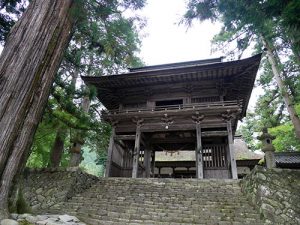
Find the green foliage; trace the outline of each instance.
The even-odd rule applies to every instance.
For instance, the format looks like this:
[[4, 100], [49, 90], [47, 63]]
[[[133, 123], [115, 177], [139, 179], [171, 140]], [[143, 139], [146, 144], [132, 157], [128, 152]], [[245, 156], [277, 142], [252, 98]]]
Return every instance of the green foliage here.
[[259, 97], [254, 112], [248, 114], [238, 132], [243, 135], [251, 149], [256, 149], [260, 147], [254, 136], [260, 132], [263, 127], [271, 127], [270, 131], [278, 136], [274, 143], [277, 151], [299, 150], [299, 142], [296, 138], [293, 132], [293, 127], [291, 123], [282, 98], [282, 93], [286, 92], [292, 100], [295, 105], [300, 105], [300, 90], [299, 86], [300, 80], [299, 68], [300, 62], [300, 14], [295, 12], [300, 11], [300, 2], [297, 0], [285, 1], [281, 0], [251, 1], [243, 0], [239, 1], [233, 0], [207, 0], [199, 1], [189, 0], [187, 6], [187, 11], [183, 17], [182, 22], [190, 26], [195, 19], [202, 21], [207, 20], [218, 21], [222, 22], [223, 26], [219, 34], [214, 37], [212, 41], [214, 50], [223, 51], [225, 55], [232, 59], [241, 57], [246, 50], [255, 53], [263, 51], [263, 45], [260, 38], [263, 36], [270, 46], [278, 67], [281, 71], [281, 77], [284, 82], [284, 87], [280, 90], [274, 78], [271, 66], [266, 58], [262, 59], [259, 79], [256, 83], [264, 90], [264, 94]]
[[276, 151], [280, 152], [289, 151], [300, 151], [300, 140], [299, 140], [296, 138], [293, 125], [289, 122], [282, 125], [277, 126], [269, 129], [270, 134], [271, 134], [277, 137], [276, 138], [273, 142], [274, 148], [275, 146]]
[[11, 28], [15, 23], [18, 18], [20, 18], [21, 15], [24, 11], [27, 5], [27, 1], [23, 0], [1, 0], [0, 3], [0, 44], [4, 44], [9, 32]]
[[[238, 129], [238, 133], [242, 135], [251, 150], [255, 150], [261, 148], [261, 143], [255, 140], [257, 135], [261, 132], [263, 127], [272, 127], [268, 129], [269, 133], [275, 136], [277, 138], [273, 142], [274, 147], [277, 152], [291, 151], [300, 151], [300, 140], [296, 139], [294, 128], [286, 116], [286, 120], [274, 120], [274, 115], [276, 118], [276, 113], [272, 112], [267, 109], [266, 112], [265, 117], [261, 116], [265, 114], [259, 114], [258, 112], [254, 113], [248, 113], [242, 124]], [[299, 116], [300, 114], [300, 103], [295, 108]], [[273, 120], [274, 124], [270, 124]], [[263, 110], [259, 108], [259, 110], [265, 111]]]
[[260, 165], [264, 165], [265, 163], [265, 159], [263, 158], [259, 160], [258, 164]]
[[[83, 151], [83, 156], [84, 160], [81, 162], [80, 167], [82, 170], [86, 172], [96, 176], [101, 177], [104, 175], [105, 162], [106, 158], [106, 153], [105, 156], [105, 160], [99, 163], [98, 163], [94, 160], [97, 159], [101, 160], [101, 156], [100, 158], [95, 151], [91, 151], [88, 147], [85, 147]], [[105, 151], [98, 151], [101, 155], [101, 153], [105, 153]], [[106, 146], [105, 146], [106, 148], [108, 147]]]
[[[54, 119], [50, 120], [45, 119], [40, 123], [36, 133], [35, 135], [34, 142], [32, 147], [32, 151], [29, 158], [27, 162], [27, 166], [30, 167], [40, 168], [47, 167], [49, 164], [49, 159], [50, 151], [53, 145], [55, 139], [57, 128], [60, 125], [58, 121]], [[65, 150], [61, 161], [61, 165], [63, 166], [67, 166], [69, 158], [68, 152], [66, 151]], [[67, 149], [70, 145], [70, 143], [68, 139], [66, 139], [65, 148]], [[44, 118], [49, 116], [48, 115], [44, 115]]]
[[246, 117], [243, 121], [243, 124], [238, 128], [237, 133], [238, 134], [242, 135], [243, 138], [247, 144], [248, 148], [253, 151], [258, 149], [258, 143], [254, 136], [254, 134], [260, 129], [256, 126], [259, 125], [255, 122], [257, 122], [257, 118], [256, 118], [254, 113], [248, 112], [247, 116]]
[[[84, 144], [84, 149], [88, 149], [91, 155], [96, 156], [95, 162], [100, 165], [104, 165], [106, 160], [106, 154], [111, 128], [106, 124], [101, 121], [101, 110], [102, 106], [95, 98], [97, 94], [95, 87], [86, 87], [79, 79], [80, 76], [98, 76], [118, 73], [125, 70], [129, 67], [140, 66], [143, 64], [136, 55], [139, 49], [140, 43], [140, 38], [137, 32], [144, 26], [144, 21], [140, 18], [134, 16], [130, 17], [125, 17], [124, 12], [141, 8], [144, 4], [144, 0], [123, 0], [105, 1], [87, 0], [89, 1], [76, 0], [76, 6], [72, 11], [72, 15], [76, 21], [76, 25], [73, 31], [73, 36], [56, 77], [46, 110], [35, 137], [31, 155], [26, 165], [32, 167], [44, 167], [49, 165], [49, 153], [53, 146], [55, 138], [59, 131], [64, 131], [65, 135], [60, 139], [64, 141], [64, 153], [62, 159], [61, 166], [67, 166], [69, 158], [69, 149], [71, 149], [72, 143], [78, 142]], [[91, 161], [87, 165], [84, 161], [82, 167], [91, 170], [95, 173], [95, 168], [90, 168]], [[90, 102], [90, 107], [84, 106], [84, 102]], [[97, 175], [101, 175], [98, 170]]]
[[34, 225], [34, 224], [27, 221], [27, 220], [24, 220], [17, 222], [21, 225]]

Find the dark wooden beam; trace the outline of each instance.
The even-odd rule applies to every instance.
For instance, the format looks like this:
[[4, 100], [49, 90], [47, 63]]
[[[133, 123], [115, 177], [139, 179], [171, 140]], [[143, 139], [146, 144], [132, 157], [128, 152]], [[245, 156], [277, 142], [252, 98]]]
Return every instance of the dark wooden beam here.
[[227, 136], [228, 134], [228, 132], [226, 131], [204, 131], [206, 132], [202, 132], [201, 135], [202, 137], [206, 137], [221, 136]]
[[147, 144], [145, 149], [144, 152], [145, 152], [144, 157], [144, 161], [145, 173], [145, 177], [148, 178], [150, 177], [151, 161], [151, 155], [152, 149], [150, 145], [148, 144]]
[[136, 135], [115, 135], [115, 140], [135, 140]]
[[105, 177], [109, 177], [110, 175], [111, 168], [112, 162], [112, 157], [114, 146], [115, 142], [114, 144], [115, 129], [113, 126], [112, 131], [112, 133], [110, 139], [108, 150], [106, 165]]
[[203, 157], [202, 153], [203, 149], [202, 147], [201, 132], [201, 124], [200, 122], [196, 122], [196, 135], [197, 139], [196, 154], [196, 176], [198, 179], [202, 179], [204, 178], [203, 167]]
[[133, 159], [133, 165], [132, 174], [132, 178], [137, 178], [138, 174], [139, 157], [140, 149], [141, 132], [141, 127], [138, 123], [136, 127], [135, 143]]
[[156, 164], [155, 159], [155, 151], [152, 151], [151, 158], [151, 169], [153, 179], [155, 176], [155, 162]]
[[158, 168], [159, 167], [161, 168], [166, 167], [195, 167], [195, 161], [156, 161], [156, 165], [154, 165]]
[[[181, 131], [195, 130], [195, 125], [194, 123], [186, 124], [179, 124], [173, 123], [175, 124], [170, 125], [168, 129], [165, 129], [165, 127], [163, 123], [157, 123], [149, 124], [148, 122], [146, 123], [141, 128], [142, 133], [143, 132], [151, 132], [176, 131], [180, 130]], [[202, 125], [202, 128], [226, 128], [226, 123], [217, 121], [214, 123], [207, 124], [203, 123]], [[134, 132], [135, 130], [135, 126], [122, 125], [118, 125], [118, 126], [116, 129], [117, 132]]]
[[223, 103], [225, 104], [220, 103], [215, 105], [207, 103], [208, 104], [195, 105], [183, 106], [186, 108], [182, 109], [182, 106], [177, 106], [166, 108], [156, 108], [152, 110], [151, 108], [124, 110], [121, 112], [117, 112], [111, 111], [104, 115], [104, 118], [108, 117], [109, 118], [117, 120], [132, 118], [136, 117], [149, 118], [158, 117], [162, 117], [166, 114], [169, 116], [189, 117], [195, 114], [195, 112], [199, 112], [208, 116], [218, 115], [228, 110], [235, 111], [240, 110], [241, 106], [233, 102], [229, 104]]
[[227, 126], [228, 136], [229, 152], [229, 157], [231, 169], [232, 177], [232, 179], [238, 179], [237, 173], [237, 169], [236, 162], [234, 155], [233, 142], [232, 125], [231, 119], [230, 119], [228, 120], [227, 121]]
[[150, 139], [150, 140], [152, 144], [169, 143], [195, 143], [196, 139], [195, 137], [186, 137], [182, 138], [178, 137], [171, 137], [166, 138], [156, 138]]
[[123, 150], [124, 148], [124, 150], [128, 148], [128, 146], [122, 141], [124, 140], [121, 140], [114, 138], [115, 143], [119, 145]]

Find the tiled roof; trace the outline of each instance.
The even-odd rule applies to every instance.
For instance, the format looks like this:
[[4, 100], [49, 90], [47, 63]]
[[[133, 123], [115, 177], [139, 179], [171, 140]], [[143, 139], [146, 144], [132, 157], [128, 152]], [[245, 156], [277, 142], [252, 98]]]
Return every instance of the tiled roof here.
[[235, 137], [234, 142], [233, 148], [234, 148], [235, 159], [238, 160], [252, 160], [256, 159], [259, 160], [263, 158], [264, 156], [264, 154], [258, 154], [254, 152], [249, 150], [246, 143], [243, 139], [242, 137]]
[[203, 60], [189, 61], [177, 63], [173, 63], [158, 65], [147, 66], [136, 68], [129, 68], [130, 72], [145, 71], [147, 71], [157, 69], [162, 69], [175, 68], [187, 66], [204, 65], [214, 63], [221, 63], [223, 57], [220, 57], [218, 58], [207, 59]]
[[[224, 62], [218, 62], [218, 59], [213, 59], [205, 61], [202, 60], [197, 62], [187, 62], [164, 65], [160, 65], [133, 69], [128, 73], [94, 77], [92, 76], [83, 76], [81, 77], [87, 85], [92, 85], [96, 87], [98, 91], [98, 97], [100, 101], [106, 108], [110, 110], [118, 108], [120, 101], [120, 96], [124, 96], [125, 92], [127, 97], [133, 99], [138, 95], [147, 94], [144, 89], [161, 85], [168, 85], [174, 83], [185, 85], [191, 83], [199, 85], [204, 81], [214, 82], [228, 80], [231, 82], [225, 82], [227, 90], [235, 89], [239, 84], [238, 91], [227, 92], [226, 98], [228, 101], [238, 99], [243, 100], [243, 115], [245, 114], [248, 103], [253, 87], [253, 85], [260, 62], [261, 58], [261, 54], [259, 54], [248, 58], [234, 61]], [[132, 91], [135, 89], [139, 89], [139, 93]], [[140, 87], [144, 87], [141, 92]]]
[[275, 154], [275, 158], [276, 164], [280, 166], [281, 165], [299, 165], [300, 167], [300, 152], [278, 152], [276, 153]]

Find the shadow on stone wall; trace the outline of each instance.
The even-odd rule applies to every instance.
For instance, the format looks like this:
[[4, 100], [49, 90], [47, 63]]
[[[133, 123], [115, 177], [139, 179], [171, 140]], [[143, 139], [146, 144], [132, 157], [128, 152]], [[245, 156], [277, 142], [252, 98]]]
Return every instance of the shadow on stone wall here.
[[89, 188], [98, 181], [98, 178], [94, 176], [81, 171], [78, 167], [74, 168], [57, 168], [53, 169], [49, 168], [39, 169], [27, 169], [25, 173], [24, 186], [24, 196], [26, 200], [30, 205], [32, 209], [35, 213], [48, 208], [60, 202], [65, 201], [75, 195], [84, 191]]
[[300, 224], [300, 170], [284, 169], [275, 168], [271, 169], [267, 169], [258, 165], [254, 170], [241, 181], [242, 190], [253, 205], [259, 208], [260, 214], [266, 219], [268, 224]]

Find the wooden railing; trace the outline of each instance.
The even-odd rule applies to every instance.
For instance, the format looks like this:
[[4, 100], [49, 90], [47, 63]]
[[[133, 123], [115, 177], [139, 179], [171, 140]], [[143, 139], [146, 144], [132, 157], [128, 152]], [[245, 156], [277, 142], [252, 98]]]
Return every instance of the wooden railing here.
[[130, 113], [149, 112], [172, 111], [177, 110], [197, 109], [214, 108], [223, 107], [227, 107], [242, 106], [242, 100], [236, 100], [234, 101], [228, 101], [210, 102], [202, 103], [186, 104], [174, 105], [162, 106], [158, 106], [151, 108], [149, 107], [141, 108], [114, 110], [103, 110], [103, 114], [109, 114], [107, 115], [116, 114]]

